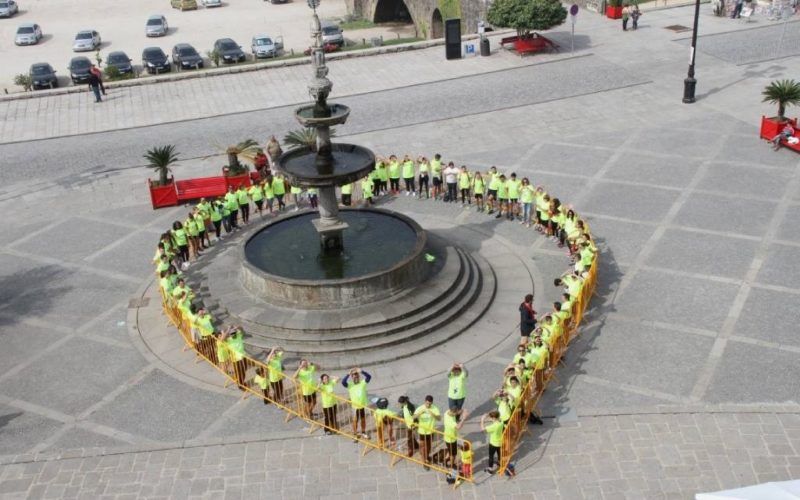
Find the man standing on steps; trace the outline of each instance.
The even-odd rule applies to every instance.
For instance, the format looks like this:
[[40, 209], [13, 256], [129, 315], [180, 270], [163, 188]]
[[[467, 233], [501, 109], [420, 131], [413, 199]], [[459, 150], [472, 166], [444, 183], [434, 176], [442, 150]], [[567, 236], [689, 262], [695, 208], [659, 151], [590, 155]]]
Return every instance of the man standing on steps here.
[[466, 380], [468, 376], [468, 373], [465, 367], [460, 363], [454, 363], [448, 375], [448, 408], [462, 409], [466, 394]]

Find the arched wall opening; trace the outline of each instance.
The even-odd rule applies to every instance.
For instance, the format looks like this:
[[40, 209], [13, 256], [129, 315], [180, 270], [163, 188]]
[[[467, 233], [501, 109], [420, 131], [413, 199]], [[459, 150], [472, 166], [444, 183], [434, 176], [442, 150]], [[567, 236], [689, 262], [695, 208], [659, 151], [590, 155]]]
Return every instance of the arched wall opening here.
[[378, 23], [394, 22], [409, 23], [413, 22], [412, 17], [408, 8], [403, 0], [378, 0], [375, 10], [373, 22]]
[[441, 13], [438, 8], [433, 11], [431, 23], [431, 35], [433, 39], [444, 38], [444, 24], [443, 19]]

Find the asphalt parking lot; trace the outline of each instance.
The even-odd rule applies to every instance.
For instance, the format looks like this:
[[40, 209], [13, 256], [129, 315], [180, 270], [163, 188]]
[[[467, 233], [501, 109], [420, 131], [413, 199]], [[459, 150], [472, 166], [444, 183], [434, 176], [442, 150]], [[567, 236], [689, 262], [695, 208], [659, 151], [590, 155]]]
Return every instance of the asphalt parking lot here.
[[[100, 53], [103, 60], [112, 51], [124, 51], [136, 65], [141, 65], [141, 54], [144, 47], [159, 46], [168, 54], [176, 43], [191, 43], [204, 58], [216, 39], [228, 37], [234, 39], [249, 56], [251, 37], [259, 33], [283, 37], [286, 50], [302, 51], [310, 45], [309, 28], [311, 11], [303, 1], [290, 1], [284, 4], [273, 4], [264, 0], [225, 0], [220, 8], [204, 8], [199, 0], [199, 10], [183, 11], [171, 8], [169, 0], [142, 0], [135, 2], [117, 2], [110, 0], [19, 0], [19, 13], [13, 17], [0, 19], [0, 58], [4, 63], [0, 68], [0, 86], [8, 92], [16, 92], [22, 90], [13, 83], [14, 75], [28, 72], [30, 65], [37, 62], [49, 62], [57, 72], [60, 86], [70, 85], [67, 67], [71, 58], [77, 55], [85, 55], [94, 61], [94, 52], [72, 52], [73, 40], [78, 31], [86, 29], [98, 30], [102, 38]], [[27, 22], [40, 24], [44, 37], [37, 45], [19, 46], [14, 45], [14, 36], [19, 25]], [[145, 23], [148, 16], [161, 14], [167, 17], [170, 32], [164, 37], [151, 38], [145, 37]], [[322, 19], [342, 18], [347, 12], [343, 0], [327, 0], [322, 2], [318, 10]], [[374, 28], [345, 34], [346, 38], [359, 40], [382, 34], [394, 38], [393, 28]]]

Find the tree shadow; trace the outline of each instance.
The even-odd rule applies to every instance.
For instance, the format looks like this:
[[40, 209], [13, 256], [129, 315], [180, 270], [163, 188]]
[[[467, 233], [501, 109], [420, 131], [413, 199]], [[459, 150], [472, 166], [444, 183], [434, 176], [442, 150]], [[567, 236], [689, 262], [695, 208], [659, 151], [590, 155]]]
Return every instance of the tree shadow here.
[[68, 285], [57, 285], [66, 281], [74, 272], [55, 265], [46, 265], [0, 277], [0, 335], [11, 334], [7, 328], [16, 324], [26, 317], [44, 315], [52, 306], [56, 298], [61, 296], [73, 288]]
[[23, 415], [23, 412], [12, 412], [4, 415], [0, 415], [0, 432], [5, 427], [13, 420]]

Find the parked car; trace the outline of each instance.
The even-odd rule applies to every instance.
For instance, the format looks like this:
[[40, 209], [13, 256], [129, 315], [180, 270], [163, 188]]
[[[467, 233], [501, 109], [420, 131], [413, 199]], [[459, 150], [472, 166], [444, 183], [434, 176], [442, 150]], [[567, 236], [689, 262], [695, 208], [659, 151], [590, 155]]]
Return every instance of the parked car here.
[[167, 72], [171, 71], [171, 65], [166, 55], [162, 49], [158, 47], [148, 47], [143, 50], [142, 55], [142, 65], [149, 74]]
[[222, 4], [221, 0], [202, 0], [203, 6], [207, 8], [219, 7], [223, 5]]
[[182, 11], [187, 10], [192, 10], [198, 8], [196, 0], [171, 0], [171, 6], [178, 9]]
[[251, 45], [251, 50], [254, 58], [277, 57], [283, 49], [283, 41], [282, 37], [273, 38], [267, 35], [257, 35], [252, 38]]
[[289, 1], [287, 0], [268, 0], [271, 2], [269, 3], [276, 4], [286, 3]]
[[167, 35], [168, 31], [168, 24], [165, 16], [161, 15], [154, 15], [149, 17], [146, 23], [145, 32], [147, 37], [158, 36], [163, 36]]
[[214, 44], [213, 50], [217, 51], [220, 55], [220, 59], [225, 63], [232, 63], [241, 62], [246, 60], [246, 56], [239, 45], [236, 42], [229, 38], [224, 38], [222, 39], [218, 39]]
[[178, 69], [204, 68], [204, 63], [203, 59], [193, 46], [185, 43], [175, 44], [172, 50], [172, 60]]
[[18, 4], [13, 0], [0, 0], [0, 17], [10, 17], [17, 13], [18, 13]]
[[109, 53], [106, 59], [106, 67], [116, 67], [121, 75], [129, 74], [134, 72], [132, 61], [124, 51], [114, 51]]
[[30, 66], [29, 74], [31, 81], [32, 87], [34, 90], [42, 88], [53, 88], [58, 87], [58, 80], [56, 76], [56, 72], [50, 64], [46, 63], [35, 63]]
[[70, 77], [74, 85], [75, 84], [86, 83], [89, 79], [90, 71], [92, 64], [88, 58], [84, 56], [79, 56], [72, 58], [69, 64], [68, 69], [70, 73]]
[[344, 45], [344, 41], [343, 32], [339, 26], [339, 25], [331, 21], [323, 20], [321, 24], [323, 44], [332, 44], [340, 47]]
[[15, 37], [15, 45], [30, 45], [37, 44], [42, 37], [42, 32], [40, 26], [34, 23], [23, 23], [18, 28]]
[[102, 44], [101, 38], [98, 32], [94, 30], [81, 30], [75, 37], [73, 45], [73, 51], [91, 51], [97, 49]]

